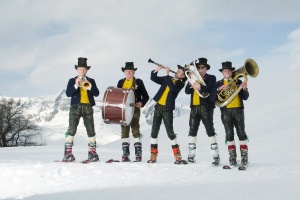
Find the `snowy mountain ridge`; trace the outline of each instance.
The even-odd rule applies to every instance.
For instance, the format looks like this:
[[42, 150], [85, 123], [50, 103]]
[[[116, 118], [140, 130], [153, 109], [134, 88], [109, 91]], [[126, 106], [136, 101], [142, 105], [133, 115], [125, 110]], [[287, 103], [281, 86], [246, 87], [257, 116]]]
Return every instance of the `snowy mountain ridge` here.
[[[43, 143], [47, 143], [48, 137], [60, 134], [60, 137], [63, 138], [64, 134], [67, 130], [68, 126], [68, 116], [70, 105], [70, 98], [66, 97], [65, 90], [61, 90], [61, 91], [54, 95], [50, 95], [31, 98], [28, 97], [12, 98], [16, 100], [20, 99], [26, 106], [25, 114], [29, 114], [33, 116], [33, 119], [36, 124], [42, 128], [42, 131], [45, 138]], [[107, 124], [103, 122], [102, 115], [102, 102], [99, 98], [95, 98], [96, 104], [93, 108], [94, 110], [94, 114], [95, 126], [96, 132], [102, 133], [101, 137], [97, 136], [100, 144], [104, 144], [111, 141], [104, 138], [111, 138], [107, 135], [113, 134], [119, 137], [120, 133], [120, 126], [113, 124]], [[148, 102], [142, 109], [140, 122], [142, 127], [147, 128], [151, 128], [152, 122], [153, 121], [154, 107], [156, 103], [151, 97]], [[174, 118], [179, 117], [188, 113], [189, 113], [189, 107], [179, 103], [177, 103], [174, 112]], [[81, 122], [78, 128], [78, 133], [81, 137], [80, 141], [84, 143], [86, 137], [85, 128]], [[0, 99], [3, 98], [9, 99], [9, 97], [0, 96]]]

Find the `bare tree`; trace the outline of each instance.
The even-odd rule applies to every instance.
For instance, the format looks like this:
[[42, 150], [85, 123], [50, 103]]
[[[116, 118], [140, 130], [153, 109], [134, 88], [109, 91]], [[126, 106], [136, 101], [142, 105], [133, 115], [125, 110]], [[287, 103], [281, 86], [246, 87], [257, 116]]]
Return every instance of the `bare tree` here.
[[27, 109], [26, 105], [19, 100], [1, 98], [0, 103], [0, 147], [19, 146], [39, 145], [36, 138], [40, 136], [39, 129], [37, 125], [32, 122], [32, 116], [24, 114], [26, 109]]

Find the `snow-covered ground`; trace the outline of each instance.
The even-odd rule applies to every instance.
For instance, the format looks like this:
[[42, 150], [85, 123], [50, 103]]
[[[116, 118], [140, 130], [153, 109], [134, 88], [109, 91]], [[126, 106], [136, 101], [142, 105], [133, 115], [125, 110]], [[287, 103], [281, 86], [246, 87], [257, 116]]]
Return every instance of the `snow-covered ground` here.
[[[279, 200], [284, 199], [293, 200], [300, 199], [300, 172], [299, 127], [300, 100], [299, 79], [300, 69], [293, 69], [280, 73], [271, 74], [267, 77], [249, 78], [250, 99], [245, 102], [246, 130], [249, 137], [249, 166], [246, 171], [230, 170], [223, 170], [222, 165], [227, 163], [228, 157], [224, 139], [225, 135], [223, 126], [221, 122], [219, 108], [215, 109], [214, 121], [219, 145], [222, 164], [218, 167], [211, 166], [212, 157], [209, 150], [209, 143], [202, 124], [199, 130], [197, 149], [196, 164], [180, 165], [175, 165], [170, 144], [163, 124], [159, 136], [159, 148], [158, 163], [154, 164], [145, 163], [149, 157], [151, 127], [144, 123], [142, 128], [143, 138], [143, 163], [116, 163], [108, 164], [104, 162], [110, 158], [121, 159], [121, 142], [116, 134], [109, 135], [98, 131], [98, 139], [102, 135], [106, 137], [107, 144], [100, 144], [97, 150], [99, 154], [101, 162], [88, 164], [74, 163], [56, 163], [52, 161], [63, 159], [63, 137], [48, 137], [47, 146], [36, 147], [0, 148], [0, 199], [128, 199], [132, 200], [189, 199], [208, 199]], [[178, 138], [183, 157], [187, 158], [188, 128], [189, 114], [174, 118], [174, 128]], [[87, 145], [85, 141], [85, 135], [79, 135], [74, 139], [83, 141], [75, 143], [74, 153], [78, 161], [87, 159]], [[51, 126], [47, 126], [47, 133], [51, 132]], [[134, 150], [131, 144], [131, 153], [133, 158]], [[53, 120], [53, 129], [56, 124]], [[114, 131], [119, 130], [115, 126]]]

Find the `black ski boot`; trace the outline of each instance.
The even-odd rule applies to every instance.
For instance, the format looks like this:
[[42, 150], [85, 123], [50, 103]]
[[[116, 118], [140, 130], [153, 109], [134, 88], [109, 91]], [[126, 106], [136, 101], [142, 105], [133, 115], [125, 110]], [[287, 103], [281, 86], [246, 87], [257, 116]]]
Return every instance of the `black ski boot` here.
[[96, 142], [91, 142], [88, 144], [89, 148], [88, 157], [88, 161], [92, 162], [96, 162], [100, 161], [99, 158], [98, 154], [96, 152]]
[[71, 162], [75, 161], [75, 158], [73, 154], [72, 155], [72, 150], [73, 142], [66, 142], [65, 144], [64, 157], [62, 161], [65, 162]]
[[246, 166], [248, 163], [248, 149], [247, 145], [240, 145], [241, 157], [241, 165]]
[[214, 161], [211, 163], [214, 165], [218, 165], [220, 161], [220, 159], [218, 145], [217, 143], [213, 143], [212, 145], [211, 143], [211, 152], [213, 156]]
[[136, 162], [141, 162], [142, 160], [142, 146], [141, 142], [137, 142], [134, 144], [135, 150]]
[[195, 158], [194, 160], [196, 153], [196, 144], [194, 143], [189, 143], [189, 147], [188, 162], [191, 163], [195, 163]]
[[236, 149], [235, 145], [230, 145], [228, 146], [229, 156], [229, 163], [231, 166], [235, 166], [237, 163], [236, 159], [237, 155], [236, 153]]
[[129, 148], [130, 144], [126, 142], [123, 142], [122, 145], [123, 154], [122, 158], [122, 162], [130, 162], [130, 157], [129, 159], [130, 153], [130, 152]]

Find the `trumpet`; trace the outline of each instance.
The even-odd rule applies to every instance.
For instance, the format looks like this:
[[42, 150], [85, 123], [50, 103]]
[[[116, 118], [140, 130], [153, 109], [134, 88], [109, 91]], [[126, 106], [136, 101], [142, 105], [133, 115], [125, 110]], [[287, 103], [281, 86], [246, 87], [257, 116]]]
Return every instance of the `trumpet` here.
[[215, 104], [220, 107], [224, 107], [225, 106], [233, 100], [236, 95], [238, 95], [238, 94], [242, 88], [243, 87], [236, 85], [238, 78], [242, 77], [244, 78], [244, 82], [247, 83], [248, 80], [247, 75], [251, 76], [253, 78], [257, 77], [257, 76], [259, 72], [259, 68], [257, 64], [254, 60], [249, 58], [245, 61], [244, 66], [241, 67], [233, 72], [233, 77], [235, 77], [231, 80], [226, 89], [222, 90], [219, 92], [217, 94], [218, 99]]
[[[205, 82], [204, 81], [198, 71], [196, 67], [196, 61], [194, 61], [187, 65], [185, 65], [186, 70], [185, 71], [185, 75], [187, 78], [190, 84], [192, 85], [197, 82], [198, 83], [204, 86], [206, 86]], [[203, 98], [206, 98], [211, 94], [203, 92], [196, 90], [196, 91], [199, 96]]]
[[[160, 64], [155, 62], [152, 60], [151, 61], [151, 57], [148, 61], [148, 63], [152, 63], [157, 65], [160, 66], [165, 69], [166, 67]], [[176, 72], [172, 70], [169, 71], [173, 73], [176, 74]]]
[[80, 81], [79, 82], [79, 87], [82, 87], [82, 89], [87, 90], [91, 87], [91, 83], [87, 81], [89, 80], [86, 79], [86, 77], [78, 77], [82, 80]]

